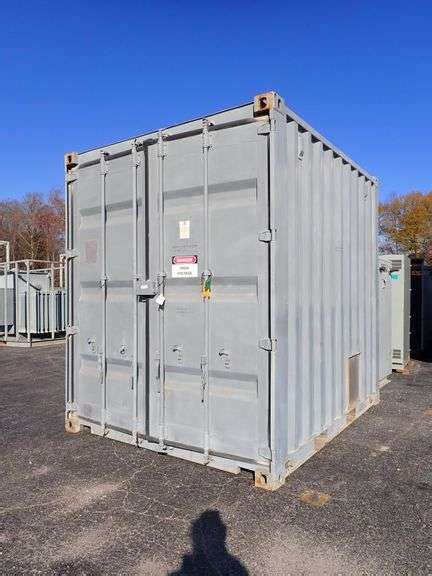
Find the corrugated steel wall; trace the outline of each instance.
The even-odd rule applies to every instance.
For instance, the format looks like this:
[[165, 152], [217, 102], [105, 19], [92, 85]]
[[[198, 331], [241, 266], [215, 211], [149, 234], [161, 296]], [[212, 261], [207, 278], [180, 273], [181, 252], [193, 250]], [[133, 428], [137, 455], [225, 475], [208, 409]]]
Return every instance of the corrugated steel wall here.
[[376, 184], [295, 121], [287, 123], [289, 166], [295, 169], [295, 177], [291, 177], [292, 188], [288, 190], [288, 226], [290, 230], [288, 238], [288, 291], [287, 295], [288, 353], [287, 449], [288, 455], [295, 453], [314, 436], [334, 425], [337, 420], [344, 417], [349, 407], [347, 380], [348, 358], [359, 354], [359, 399], [360, 403], [376, 391], [377, 374], [376, 357]]

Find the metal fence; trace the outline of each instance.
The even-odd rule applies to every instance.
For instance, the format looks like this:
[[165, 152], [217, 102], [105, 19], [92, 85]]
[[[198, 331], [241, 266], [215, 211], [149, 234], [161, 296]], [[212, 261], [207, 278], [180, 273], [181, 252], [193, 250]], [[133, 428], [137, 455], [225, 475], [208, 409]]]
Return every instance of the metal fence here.
[[[64, 336], [65, 328], [65, 309], [66, 297], [64, 285], [63, 258], [58, 262], [33, 260], [24, 260], [10, 261], [8, 246], [6, 256], [6, 261], [0, 263], [0, 334], [4, 343], [26, 342], [30, 345], [33, 339], [49, 338], [53, 339]], [[4, 240], [0, 244], [7, 245]]]

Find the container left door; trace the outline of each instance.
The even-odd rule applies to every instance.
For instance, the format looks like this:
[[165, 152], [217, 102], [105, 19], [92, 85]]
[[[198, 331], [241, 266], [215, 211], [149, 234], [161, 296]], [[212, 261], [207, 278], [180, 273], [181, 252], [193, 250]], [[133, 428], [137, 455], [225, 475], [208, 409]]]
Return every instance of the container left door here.
[[[143, 388], [144, 383], [146, 306], [136, 306], [134, 259], [134, 244], [138, 245], [136, 272], [144, 278], [146, 271], [146, 248], [145, 153], [142, 148], [135, 151], [132, 143], [131, 148], [116, 149], [94, 152], [81, 163], [74, 195], [74, 236], [77, 253], [74, 275], [74, 314], [78, 332], [75, 337], [75, 397], [80, 418], [101, 427], [103, 432], [112, 429], [126, 434], [143, 432], [144, 405]], [[139, 351], [135, 380], [134, 361], [135, 348]], [[137, 342], [135, 342], [134, 326], [137, 325]], [[134, 314], [138, 314], [135, 325]]]

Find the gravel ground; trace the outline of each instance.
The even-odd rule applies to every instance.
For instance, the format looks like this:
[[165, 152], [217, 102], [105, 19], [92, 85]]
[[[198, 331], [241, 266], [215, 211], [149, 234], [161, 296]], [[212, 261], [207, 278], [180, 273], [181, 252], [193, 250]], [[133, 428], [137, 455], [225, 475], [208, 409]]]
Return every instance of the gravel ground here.
[[63, 346], [46, 348], [22, 349], [0, 348], [1, 505], [0, 566], [1, 574], [103, 575], [107, 574], [170, 575], [432, 574], [432, 363], [415, 363], [407, 375], [393, 375], [391, 382], [381, 391], [381, 403], [370, 410], [297, 471], [274, 494], [253, 487], [251, 477], [246, 472], [236, 476], [84, 433], [67, 435], [63, 427]]

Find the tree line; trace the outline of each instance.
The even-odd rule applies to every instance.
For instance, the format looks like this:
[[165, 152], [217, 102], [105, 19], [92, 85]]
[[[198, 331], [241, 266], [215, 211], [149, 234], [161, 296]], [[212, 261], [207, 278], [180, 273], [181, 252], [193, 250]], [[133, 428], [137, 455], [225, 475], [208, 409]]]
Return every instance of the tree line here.
[[[31, 259], [42, 260], [58, 260], [64, 248], [64, 203], [62, 191], [54, 189], [47, 195], [36, 193], [29, 193], [21, 200], [6, 200], [0, 201], [0, 240], [10, 241], [11, 260]], [[4, 260], [4, 252], [0, 256], [0, 261]]]
[[[64, 249], [64, 203], [62, 191], [54, 189], [46, 196], [35, 193], [29, 193], [21, 200], [8, 200], [0, 201], [0, 240], [8, 240], [11, 245], [11, 256], [13, 260], [24, 259], [57, 260]], [[414, 192], [403, 195], [394, 196], [379, 206], [379, 242], [381, 251], [393, 253], [402, 252], [424, 258], [432, 265], [432, 191], [426, 193]]]
[[379, 207], [379, 238], [381, 251], [395, 253], [399, 252], [423, 258], [432, 265], [432, 191], [424, 193], [414, 192], [403, 195], [393, 196], [386, 202], [381, 203]]

